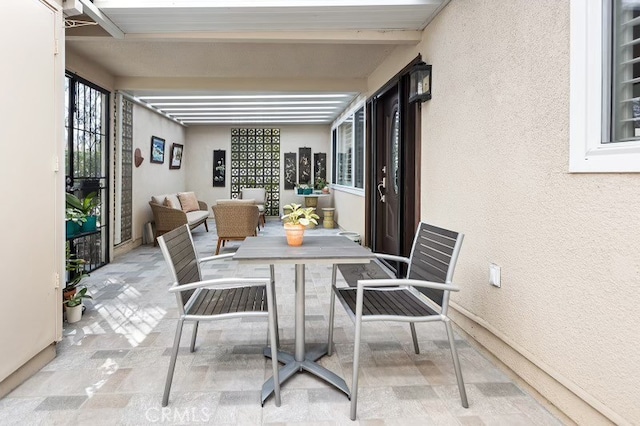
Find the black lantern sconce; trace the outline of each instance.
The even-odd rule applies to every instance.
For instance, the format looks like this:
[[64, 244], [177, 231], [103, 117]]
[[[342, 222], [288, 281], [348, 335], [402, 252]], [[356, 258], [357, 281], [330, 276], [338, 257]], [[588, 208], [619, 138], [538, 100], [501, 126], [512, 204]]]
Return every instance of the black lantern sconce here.
[[416, 101], [423, 102], [431, 99], [431, 82], [432, 66], [428, 65], [421, 61], [413, 66], [410, 73], [409, 103], [416, 102]]

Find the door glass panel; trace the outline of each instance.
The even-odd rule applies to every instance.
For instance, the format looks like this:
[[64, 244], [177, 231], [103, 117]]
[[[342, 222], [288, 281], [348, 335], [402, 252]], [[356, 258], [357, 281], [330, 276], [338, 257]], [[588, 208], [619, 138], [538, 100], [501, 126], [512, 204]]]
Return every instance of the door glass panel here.
[[398, 111], [399, 110], [395, 109], [392, 116], [390, 140], [391, 144], [391, 162], [390, 169], [389, 178], [393, 183], [393, 189], [395, 194], [398, 194], [399, 190], [399, 128], [399, 116]]

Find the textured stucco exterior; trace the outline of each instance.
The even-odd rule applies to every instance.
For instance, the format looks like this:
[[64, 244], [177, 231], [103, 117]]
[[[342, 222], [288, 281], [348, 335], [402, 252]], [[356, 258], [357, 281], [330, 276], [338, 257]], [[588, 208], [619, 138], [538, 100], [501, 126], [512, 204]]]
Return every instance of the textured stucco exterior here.
[[[636, 324], [640, 284], [640, 174], [569, 174], [569, 1], [492, 1], [453, 0], [425, 30], [422, 44], [416, 49], [399, 50], [370, 78], [370, 85], [377, 86], [393, 75], [394, 64], [407, 64], [419, 51], [427, 63], [433, 64], [433, 99], [422, 105], [421, 219], [466, 233], [455, 279], [464, 290], [452, 297], [458, 309], [456, 320], [464, 330], [576, 422], [584, 424], [612, 423], [637, 423], [640, 419], [636, 381], [640, 376]], [[490, 261], [502, 266], [502, 289], [488, 286], [488, 270]]]

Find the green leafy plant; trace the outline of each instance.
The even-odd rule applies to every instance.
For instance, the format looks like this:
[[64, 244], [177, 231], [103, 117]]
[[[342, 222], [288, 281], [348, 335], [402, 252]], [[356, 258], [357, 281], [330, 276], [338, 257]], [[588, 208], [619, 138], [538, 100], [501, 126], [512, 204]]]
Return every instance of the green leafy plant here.
[[65, 291], [69, 291], [75, 289], [84, 277], [89, 276], [89, 275], [85, 270], [86, 260], [77, 257], [75, 254], [71, 253], [69, 243], [67, 242], [65, 251], [66, 253], [66, 259], [65, 268], [68, 274], [68, 281], [65, 286]]
[[66, 193], [66, 206], [67, 210], [71, 209], [81, 213], [86, 217], [95, 214], [96, 209], [100, 203], [96, 192], [92, 192], [84, 198], [80, 199], [71, 193]]
[[321, 190], [326, 186], [328, 185], [328, 182], [323, 178], [320, 177], [316, 179], [315, 184], [314, 186], [316, 190]]
[[317, 220], [320, 219], [318, 215], [314, 213], [314, 208], [310, 207], [303, 207], [299, 204], [293, 203], [284, 206], [283, 209], [286, 210], [290, 210], [292, 211], [281, 218], [287, 223], [295, 225], [301, 225], [306, 226], [312, 223], [316, 225], [318, 224]]
[[85, 287], [77, 291], [77, 293], [70, 298], [64, 301], [63, 303], [69, 307], [74, 307], [79, 305], [82, 303], [82, 299], [89, 298], [87, 299], [92, 299], [92, 297], [91, 296], [86, 294], [87, 292], [87, 288]]

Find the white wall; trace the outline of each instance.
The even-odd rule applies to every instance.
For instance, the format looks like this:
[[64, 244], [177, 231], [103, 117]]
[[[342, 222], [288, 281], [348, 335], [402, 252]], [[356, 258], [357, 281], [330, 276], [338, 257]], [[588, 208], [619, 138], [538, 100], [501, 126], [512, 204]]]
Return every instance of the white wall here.
[[[187, 175], [189, 168], [199, 166], [199, 158], [191, 158], [183, 156], [182, 164], [180, 169], [169, 169], [171, 145], [175, 143], [184, 145], [184, 152], [188, 154], [190, 147], [186, 139], [186, 128], [140, 105], [134, 104], [133, 117], [133, 151], [137, 148], [141, 150], [144, 160], [140, 167], [133, 169], [133, 217], [132, 224], [134, 241], [142, 238], [144, 224], [153, 219], [153, 214], [148, 203], [152, 195], [166, 194], [192, 190], [187, 183]], [[150, 163], [150, 145], [152, 136], [156, 136], [165, 140], [165, 156], [163, 164]]]
[[[230, 198], [231, 192], [230, 160], [231, 148], [231, 126], [192, 126], [187, 129], [186, 135], [187, 143], [184, 154], [189, 165], [187, 169], [187, 181], [191, 190], [195, 191], [199, 198], [210, 205], [214, 205], [216, 199]], [[280, 209], [283, 205], [293, 202], [303, 204], [303, 199], [294, 195], [294, 190], [284, 190], [284, 178], [283, 165], [284, 153], [291, 152], [298, 152], [298, 147], [308, 147], [312, 148], [312, 154], [320, 152], [327, 153], [328, 176], [331, 172], [330, 164], [330, 129], [328, 125], [283, 125], [278, 127], [280, 131], [280, 157], [281, 161], [280, 178], [281, 185], [280, 198]], [[227, 171], [225, 187], [212, 187], [213, 165], [213, 150], [226, 149], [226, 157]], [[324, 197], [319, 199], [318, 209], [334, 205], [332, 197]]]
[[[463, 289], [453, 297], [457, 310], [456, 323], [576, 422], [584, 424], [633, 423], [640, 419], [637, 388], [640, 367], [637, 339], [638, 302], [640, 291], [640, 241], [637, 237], [640, 221], [640, 174], [569, 174], [569, 1], [530, 2], [453, 0], [426, 29], [418, 49], [398, 49], [369, 80], [374, 87], [383, 83], [421, 51], [424, 61], [433, 65], [433, 99], [422, 106], [422, 220], [466, 233], [455, 279]], [[490, 287], [487, 280], [490, 261], [502, 266], [502, 288]]]
[[[3, 4], [5, 16], [23, 16], [29, 19], [8, 19], [0, 28], [0, 50], [3, 56], [3, 66], [0, 70], [0, 91], [4, 101], [1, 106], [0, 146], [6, 156], [0, 171], [0, 183], [5, 205], [0, 223], [3, 247], [0, 265], [4, 303], [0, 315], [0, 337], [3, 342], [0, 352], [0, 398], [55, 356], [55, 341], [61, 339], [62, 305], [61, 288], [64, 284], [64, 174], [59, 165], [64, 164], [63, 143], [64, 46], [56, 46], [63, 33], [62, 14], [56, 5], [35, 0]], [[29, 34], [17, 42], [16, 34]]]

